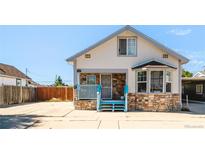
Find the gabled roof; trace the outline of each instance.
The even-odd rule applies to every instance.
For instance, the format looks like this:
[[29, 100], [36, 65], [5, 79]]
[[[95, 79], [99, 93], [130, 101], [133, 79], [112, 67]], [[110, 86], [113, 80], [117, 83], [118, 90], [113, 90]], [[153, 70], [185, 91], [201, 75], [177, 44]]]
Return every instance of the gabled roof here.
[[153, 59], [149, 59], [138, 63], [133, 66], [132, 69], [135, 69], [145, 67], [150, 65], [151, 66], [160, 66], [161, 65], [170, 67], [176, 69], [177, 67], [169, 63], [162, 60], [160, 60], [156, 58], [151, 58]]
[[199, 73], [203, 75], [205, 75], [205, 71], [200, 71]]
[[32, 79], [30, 78], [23, 73], [15, 67], [10, 65], [0, 63], [0, 75], [4, 75], [9, 76], [20, 78], [28, 79]]
[[201, 74], [205, 75], [205, 71], [200, 71]]
[[201, 71], [197, 72], [197, 73], [192, 76], [194, 77], [198, 77], [199, 75], [204, 77], [205, 75], [205, 71]]
[[159, 48], [163, 50], [169, 54], [175, 57], [180, 60], [181, 60], [181, 63], [184, 64], [188, 62], [190, 60], [185, 57], [179, 54], [173, 50], [167, 47], [160, 43], [148, 36], [144, 34], [132, 27], [128, 25], [126, 26], [125, 26], [117, 31], [106, 37], [98, 42], [83, 50], [68, 58], [65, 60], [69, 62], [74, 60], [78, 57], [86, 53], [92, 49], [93, 49], [100, 45], [116, 36], [121, 33], [128, 30], [132, 32], [141, 37], [150, 42]]

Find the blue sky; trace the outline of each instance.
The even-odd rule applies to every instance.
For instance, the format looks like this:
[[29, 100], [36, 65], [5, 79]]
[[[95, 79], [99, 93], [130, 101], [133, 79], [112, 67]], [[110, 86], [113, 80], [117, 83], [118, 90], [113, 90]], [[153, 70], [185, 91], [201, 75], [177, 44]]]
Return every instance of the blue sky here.
[[[0, 26], [0, 63], [4, 63], [16, 66], [18, 68], [25, 73], [26, 67], [29, 70], [28, 75], [35, 81], [45, 84], [51, 84], [54, 80], [56, 75], [60, 75], [66, 83], [72, 83], [72, 66], [66, 63], [65, 59], [70, 56], [96, 42], [122, 27], [118, 25], [113, 26]], [[205, 65], [205, 26], [141, 26], [132, 26], [144, 33], [190, 59], [190, 62], [183, 67], [194, 73], [203, 69]]]

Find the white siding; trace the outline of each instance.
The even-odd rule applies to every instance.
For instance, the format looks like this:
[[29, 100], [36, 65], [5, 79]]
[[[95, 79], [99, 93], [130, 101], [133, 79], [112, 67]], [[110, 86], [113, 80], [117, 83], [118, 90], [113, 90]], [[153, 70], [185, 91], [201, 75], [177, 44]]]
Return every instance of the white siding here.
[[[16, 78], [12, 77], [10, 77], [0, 76], [0, 86], [3, 85], [11, 85], [16, 86]], [[26, 80], [25, 79], [21, 79], [22, 85], [22, 86], [26, 86]]]
[[[119, 57], [118, 55], [117, 42], [117, 38], [118, 37], [116, 36], [110, 40], [99, 46], [89, 52], [91, 55], [91, 59], [85, 59], [84, 55], [81, 56], [77, 58], [77, 69], [128, 69], [128, 82], [129, 92], [135, 92], [135, 71], [134, 71], [130, 68], [135, 64], [151, 58], [156, 58], [161, 59], [164, 52], [163, 51], [144, 39], [138, 36], [137, 37], [137, 56], [133, 57]], [[178, 69], [173, 71], [173, 93], [179, 93], [179, 71]], [[170, 55], [168, 59], [162, 59], [178, 67], [179, 65], [179, 60], [174, 57]], [[118, 36], [136, 36], [135, 34], [129, 31], [125, 31], [119, 35]]]

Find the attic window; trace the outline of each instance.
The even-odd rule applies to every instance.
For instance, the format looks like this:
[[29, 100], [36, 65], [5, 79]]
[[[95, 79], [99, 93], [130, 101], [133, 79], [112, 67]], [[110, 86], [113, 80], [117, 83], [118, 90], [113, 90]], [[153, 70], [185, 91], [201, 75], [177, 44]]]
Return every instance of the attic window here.
[[92, 58], [91, 57], [91, 54], [85, 54], [85, 58], [88, 59]]
[[136, 37], [120, 37], [118, 40], [118, 55], [121, 56], [136, 56], [137, 48], [136, 46], [137, 42]]
[[168, 58], [168, 54], [163, 54], [163, 58]]

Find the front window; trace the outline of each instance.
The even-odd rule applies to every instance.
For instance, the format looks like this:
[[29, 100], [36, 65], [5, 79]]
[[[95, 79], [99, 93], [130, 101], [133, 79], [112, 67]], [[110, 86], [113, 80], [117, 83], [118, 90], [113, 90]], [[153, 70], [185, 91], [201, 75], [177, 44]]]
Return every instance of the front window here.
[[21, 79], [16, 79], [16, 86], [21, 86]]
[[145, 71], [139, 71], [141, 72], [137, 72], [137, 91], [140, 92], [146, 92], [147, 90], [147, 72]]
[[125, 55], [123, 56], [132, 56], [136, 55], [136, 38], [129, 37], [127, 38], [120, 38], [119, 41], [119, 55], [121, 56]]
[[163, 92], [163, 71], [151, 71], [151, 79], [150, 92], [154, 93], [158, 93]]
[[203, 94], [203, 84], [197, 84], [196, 87], [196, 94]]
[[89, 83], [89, 85], [92, 84], [90, 85], [96, 84], [96, 76], [94, 75], [87, 75], [86, 80], [88, 85]]
[[[152, 69], [153, 70], [146, 70], [136, 71], [136, 92], [149, 93], [163, 93], [163, 92], [167, 93], [171, 93], [172, 91], [172, 86], [173, 82], [172, 77], [172, 71], [160, 70], [160, 71]], [[203, 91], [203, 90], [204, 89], [200, 90]]]

